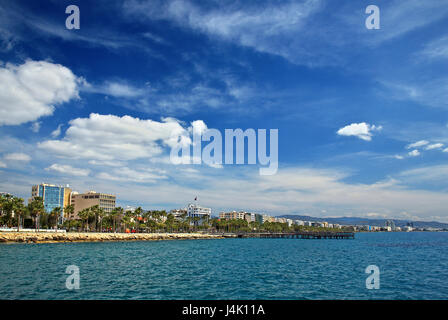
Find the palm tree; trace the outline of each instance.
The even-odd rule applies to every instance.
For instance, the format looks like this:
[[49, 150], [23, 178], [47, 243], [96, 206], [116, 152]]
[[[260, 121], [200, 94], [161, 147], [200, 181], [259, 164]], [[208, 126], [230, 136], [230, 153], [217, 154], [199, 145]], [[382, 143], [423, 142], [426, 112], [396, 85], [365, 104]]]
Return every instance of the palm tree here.
[[122, 219], [124, 210], [120, 207], [115, 207], [110, 214], [112, 218], [113, 222], [113, 226], [114, 234], [116, 231], [116, 225], [117, 223], [120, 224]]
[[150, 219], [146, 222], [146, 226], [149, 228], [150, 232], [153, 232], [154, 230], [157, 226], [157, 224], [155, 220], [151, 219]]
[[35, 197], [28, 206], [29, 211], [32, 217], [34, 218], [36, 231], [39, 231], [39, 219], [40, 217], [45, 211], [43, 200], [41, 197]]
[[89, 215], [94, 217], [94, 219], [95, 225], [94, 230], [97, 231], [97, 223], [98, 219], [99, 205], [95, 205], [89, 208], [90, 209], [90, 213], [92, 213]]
[[78, 215], [81, 219], [86, 221], [86, 229], [88, 232], [89, 228], [89, 224], [88, 222], [90, 217], [92, 217], [93, 213], [92, 214], [91, 208], [86, 208], [80, 211], [79, 211]]
[[71, 218], [74, 213], [74, 206], [70, 204], [66, 206], [65, 205], [64, 212], [64, 216], [67, 218]]
[[167, 231], [172, 232], [173, 232], [173, 228], [175, 224], [175, 222], [174, 215], [170, 213], [170, 214], [167, 215], [167, 219], [165, 223], [167, 228]]
[[13, 196], [9, 194], [4, 195], [0, 198], [2, 199], [1, 204], [1, 211], [3, 216], [2, 219], [9, 227], [10, 223], [11, 225], [12, 215], [14, 211], [13, 204]]
[[143, 211], [144, 210], [140, 207], [139, 207], [135, 209], [133, 213], [133, 217], [136, 224], [136, 228], [138, 231], [139, 227], [140, 221], [139, 219], [141, 218]]
[[122, 219], [123, 224], [124, 222], [124, 227], [125, 231], [126, 231], [128, 224], [129, 226], [132, 222], [131, 221], [131, 215], [127, 214], [126, 216], [126, 213]]
[[15, 216], [17, 216], [17, 229], [18, 233], [20, 231], [21, 219], [26, 213], [26, 208], [24, 204], [24, 200], [21, 198], [14, 198], [14, 204], [13, 204]]
[[103, 208], [98, 207], [96, 210], [96, 214], [100, 222], [100, 232], [102, 232], [103, 219], [106, 214], [106, 213]]
[[62, 209], [61, 207], [54, 207], [49, 216], [52, 223], [51, 224], [53, 223], [54, 220], [56, 231], [58, 227], [58, 221], [61, 215]]

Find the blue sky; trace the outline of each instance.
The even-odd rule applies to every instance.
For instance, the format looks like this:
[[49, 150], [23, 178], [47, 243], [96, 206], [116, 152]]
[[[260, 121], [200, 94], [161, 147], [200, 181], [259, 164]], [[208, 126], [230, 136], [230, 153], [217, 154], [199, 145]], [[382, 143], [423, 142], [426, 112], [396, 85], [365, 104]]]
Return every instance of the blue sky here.
[[[4, 1], [0, 4], [0, 190], [29, 198], [32, 184], [43, 182], [71, 185], [77, 191], [93, 190], [117, 194], [119, 204], [168, 209], [183, 207], [197, 195], [201, 204], [212, 207], [215, 214], [222, 210], [249, 210], [274, 214], [297, 213], [318, 216], [357, 216], [448, 221], [448, 164], [448, 79], [446, 71], [448, 66], [448, 1], [340, 1], [318, 0], [292, 1], [169, 1], [87, 1]], [[210, 129], [279, 129], [279, 170], [275, 176], [260, 176], [255, 165], [224, 165], [215, 169], [204, 165], [174, 165], [167, 161], [170, 149], [168, 139], [172, 129], [187, 129], [200, 120]], [[65, 7], [75, 3], [80, 9], [81, 27], [78, 31], [65, 29]], [[381, 30], [367, 30], [365, 9], [371, 3], [381, 9]]]

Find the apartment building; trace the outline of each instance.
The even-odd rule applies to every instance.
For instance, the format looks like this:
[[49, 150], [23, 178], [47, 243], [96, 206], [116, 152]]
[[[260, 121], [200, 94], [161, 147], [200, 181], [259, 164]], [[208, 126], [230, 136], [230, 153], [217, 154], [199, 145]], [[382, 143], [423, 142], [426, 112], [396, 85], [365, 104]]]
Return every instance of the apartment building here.
[[81, 194], [73, 192], [71, 196], [71, 203], [74, 207], [74, 214], [67, 218], [72, 219], [78, 219], [78, 213], [82, 210], [97, 205], [107, 213], [110, 213], [115, 208], [116, 202], [116, 196], [111, 194], [100, 193], [95, 191], [89, 191], [89, 192]]
[[220, 212], [219, 214], [219, 218], [225, 220], [241, 219], [245, 219], [246, 213], [246, 212], [241, 211], [239, 212], [233, 211], [231, 212]]

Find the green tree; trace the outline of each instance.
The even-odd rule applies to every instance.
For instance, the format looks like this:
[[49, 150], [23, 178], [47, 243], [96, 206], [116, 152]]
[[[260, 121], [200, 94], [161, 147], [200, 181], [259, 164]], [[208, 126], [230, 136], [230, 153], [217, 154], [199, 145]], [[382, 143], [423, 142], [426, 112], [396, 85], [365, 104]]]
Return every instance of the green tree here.
[[140, 222], [140, 220], [138, 219], [142, 218], [143, 210], [141, 207], [139, 207], [135, 209], [133, 213], [133, 218], [136, 224], [136, 229], [139, 230]]
[[58, 226], [58, 222], [62, 212], [62, 208], [60, 207], [56, 207], [50, 212], [49, 217], [49, 223], [52, 227], [54, 225], [57, 231]]
[[64, 212], [64, 217], [67, 219], [71, 218], [74, 213], [74, 206], [70, 204], [66, 206], [65, 205]]
[[115, 234], [116, 230], [117, 225], [120, 226], [123, 216], [124, 210], [122, 207], [115, 207], [110, 214], [113, 224], [113, 230]]
[[96, 216], [98, 217], [100, 224], [100, 232], [102, 232], [103, 228], [103, 220], [106, 214], [106, 213], [103, 208], [98, 207], [96, 210]]
[[86, 230], [88, 231], [90, 230], [89, 225], [89, 220], [94, 214], [91, 209], [92, 208], [86, 208], [78, 212], [78, 216], [82, 219], [81, 220], [86, 222]]
[[30, 214], [33, 218], [35, 222], [35, 227], [36, 231], [39, 231], [39, 221], [41, 216], [45, 214], [45, 209], [43, 201], [44, 200], [40, 197], [35, 197], [28, 205], [28, 209]]
[[22, 222], [21, 220], [25, 217], [27, 213], [27, 209], [25, 205], [24, 204], [24, 200], [21, 198], [14, 198], [14, 202], [13, 206], [14, 214], [17, 220], [17, 231], [20, 231], [20, 227]]
[[12, 216], [14, 210], [13, 205], [13, 198], [15, 198], [11, 195], [7, 194], [6, 195], [2, 195], [0, 199], [1, 216], [2, 223], [6, 224], [8, 227], [11, 226]]

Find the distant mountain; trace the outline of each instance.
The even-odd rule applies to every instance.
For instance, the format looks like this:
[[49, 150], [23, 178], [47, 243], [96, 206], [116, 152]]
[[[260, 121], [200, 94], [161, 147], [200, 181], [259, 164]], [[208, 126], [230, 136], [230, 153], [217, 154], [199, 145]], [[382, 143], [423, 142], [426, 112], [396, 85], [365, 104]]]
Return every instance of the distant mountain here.
[[312, 221], [317, 222], [326, 221], [330, 223], [334, 223], [342, 225], [362, 225], [381, 226], [379, 227], [385, 226], [387, 220], [392, 220], [397, 227], [403, 227], [407, 225], [407, 223], [412, 222], [415, 228], [437, 228], [448, 229], [448, 223], [444, 223], [433, 221], [429, 222], [425, 221], [413, 221], [409, 220], [387, 219], [376, 219], [353, 217], [325, 218], [321, 218], [301, 215], [283, 215], [278, 217], [288, 218], [294, 220]]

